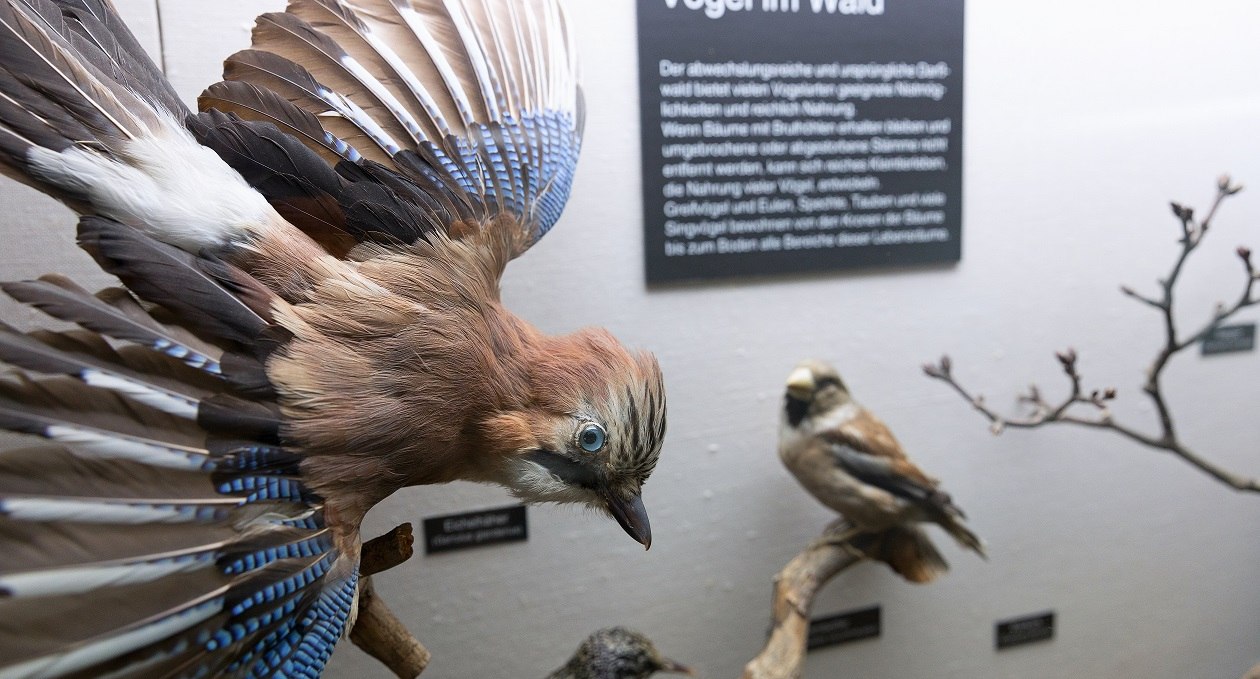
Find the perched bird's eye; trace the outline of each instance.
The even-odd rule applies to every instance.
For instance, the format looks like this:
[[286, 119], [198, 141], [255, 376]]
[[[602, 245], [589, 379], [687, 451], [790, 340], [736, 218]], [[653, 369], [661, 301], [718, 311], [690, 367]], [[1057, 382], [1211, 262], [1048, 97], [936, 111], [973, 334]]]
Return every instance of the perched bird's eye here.
[[584, 450], [588, 452], [596, 452], [604, 447], [606, 440], [606, 431], [599, 423], [589, 422], [580, 427], [576, 437], [578, 445]]

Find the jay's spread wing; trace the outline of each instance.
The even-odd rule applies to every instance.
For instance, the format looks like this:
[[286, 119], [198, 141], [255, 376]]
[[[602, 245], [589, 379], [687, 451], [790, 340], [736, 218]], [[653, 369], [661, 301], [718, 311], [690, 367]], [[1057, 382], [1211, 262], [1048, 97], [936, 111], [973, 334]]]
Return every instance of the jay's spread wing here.
[[203, 143], [212, 147], [270, 200], [283, 215], [312, 235], [333, 254], [344, 255], [355, 243], [409, 244], [438, 230], [458, 238], [471, 230], [502, 229], [512, 257], [518, 255], [547, 232], [559, 217], [570, 190], [580, 145], [583, 109], [571, 36], [556, 0], [291, 0], [285, 12], [260, 15], [253, 33], [253, 47], [226, 59], [224, 81], [210, 87], [199, 100], [204, 113], [190, 125]]
[[88, 216], [80, 223], [80, 243], [129, 286], [92, 295], [59, 276], [3, 285], [6, 293], [80, 329], [26, 333], [0, 326], [0, 360], [16, 369], [0, 381], [0, 427], [47, 440], [26, 449], [0, 451], [0, 677], [52, 677], [317, 676], [346, 624], [354, 599], [358, 554], [357, 533], [326, 522], [322, 500], [304, 487], [297, 454], [280, 441], [281, 417], [262, 366], [273, 332], [265, 311], [250, 308], [250, 278], [231, 266], [186, 254], [116, 222]]
[[[234, 205], [265, 202], [179, 126], [187, 112], [105, 0], [6, 0], [0, 3], [0, 164], [6, 172], [89, 213], [79, 224], [79, 243], [127, 287], [90, 294], [60, 276], [3, 285], [5, 293], [79, 329], [25, 333], [0, 325], [0, 428], [37, 438], [19, 450], [0, 450], [0, 677], [314, 676], [319, 673], [350, 616], [357, 577], [358, 527], [339, 524], [302, 478], [301, 451], [286, 446], [278, 400], [263, 365], [270, 351], [287, 339], [272, 324], [273, 293], [245, 272], [203, 252], [232, 224]], [[175, 148], [177, 159], [163, 158], [160, 151]]]

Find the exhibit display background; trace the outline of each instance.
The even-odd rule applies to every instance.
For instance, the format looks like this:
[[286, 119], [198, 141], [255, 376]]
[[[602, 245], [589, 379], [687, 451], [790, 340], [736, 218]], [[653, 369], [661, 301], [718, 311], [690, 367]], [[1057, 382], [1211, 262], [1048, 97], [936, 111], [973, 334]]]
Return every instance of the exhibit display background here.
[[[530, 509], [530, 542], [417, 558], [377, 579], [377, 589], [435, 656], [426, 677], [543, 677], [596, 627], [622, 623], [646, 631], [666, 654], [696, 666], [704, 677], [736, 677], [765, 640], [772, 576], [832, 518], [796, 485], [774, 455], [781, 383], [797, 359], [814, 355], [835, 362], [857, 396], [886, 420], [922, 467], [941, 478], [989, 545], [989, 563], [964, 553], [931, 528], [954, 570], [931, 587], [906, 585], [881, 566], [861, 566], [845, 573], [822, 594], [815, 615], [882, 604], [883, 637], [811, 654], [806, 677], [1235, 678], [1260, 658], [1259, 496], [1235, 494], [1182, 463], [1106, 434], [1065, 429], [990, 437], [983, 421], [943, 385], [924, 378], [918, 364], [950, 352], [960, 377], [1004, 410], [1031, 379], [1056, 396], [1064, 386], [1052, 351], [1074, 345], [1089, 383], [1120, 388], [1117, 415], [1155, 427], [1137, 385], [1160, 340], [1157, 314], [1117, 293], [1121, 282], [1149, 291], [1177, 254], [1169, 198], [1206, 209], [1217, 173], [1228, 171], [1250, 188], [1228, 204], [1189, 270], [1181, 301], [1194, 322], [1241, 286], [1236, 244], [1260, 245], [1260, 43], [1254, 39], [1260, 8], [1247, 0], [1154, 6], [1134, 0], [1100, 3], [967, 2], [963, 256], [959, 265], [645, 289], [644, 283], [635, 8], [631, 0], [579, 0], [568, 5], [583, 64], [588, 113], [585, 143], [572, 199], [557, 229], [508, 270], [503, 292], [508, 306], [550, 333], [598, 322], [625, 341], [657, 352], [669, 387], [670, 425], [665, 450], [644, 495], [653, 522], [654, 546], [646, 555], [609, 520], [560, 506]], [[1252, 352], [1204, 359], [1188, 354], [1169, 368], [1166, 387], [1186, 441], [1231, 469], [1260, 476], [1260, 359]], [[122, 0], [119, 6], [189, 101], [218, 75], [221, 58], [246, 45], [253, 16], [282, 2]], [[0, 199], [0, 276], [9, 279], [92, 268], [73, 247], [72, 215], [31, 191], [5, 182]], [[364, 532], [369, 537], [405, 521], [511, 502], [499, 489], [462, 484], [404, 491], [373, 511]], [[995, 652], [993, 622], [1047, 609], [1056, 611], [1055, 641]], [[387, 677], [383, 667], [343, 642], [327, 675]], [[5, 301], [0, 314], [18, 324], [35, 316]]]

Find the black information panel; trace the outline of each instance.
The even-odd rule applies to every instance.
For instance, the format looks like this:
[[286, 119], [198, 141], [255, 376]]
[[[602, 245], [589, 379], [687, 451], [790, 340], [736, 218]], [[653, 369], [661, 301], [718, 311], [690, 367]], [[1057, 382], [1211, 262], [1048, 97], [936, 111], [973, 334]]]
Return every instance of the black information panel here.
[[652, 282], [953, 261], [960, 259], [964, 0], [638, 0], [647, 279]]
[[808, 631], [807, 650], [811, 651], [819, 648], [866, 639], [879, 637], [881, 633], [881, 609], [879, 605], [868, 608], [840, 613], [812, 620]]
[[1049, 611], [1042, 613], [998, 622], [995, 626], [995, 644], [998, 651], [1035, 642], [1051, 640], [1054, 635], [1054, 621], [1055, 615], [1053, 611]]
[[1216, 327], [1204, 337], [1201, 344], [1201, 355], [1213, 355], [1229, 353], [1253, 351], [1255, 347], [1256, 327], [1255, 323], [1248, 323]]

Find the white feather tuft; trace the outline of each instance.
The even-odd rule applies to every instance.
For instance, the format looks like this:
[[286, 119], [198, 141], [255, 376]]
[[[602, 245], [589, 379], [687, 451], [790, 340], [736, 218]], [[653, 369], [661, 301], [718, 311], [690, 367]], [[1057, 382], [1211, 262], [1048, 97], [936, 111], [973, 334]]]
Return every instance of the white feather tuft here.
[[556, 476], [544, 466], [527, 459], [517, 458], [510, 464], [505, 484], [514, 496], [528, 503], [557, 503], [561, 504], [578, 503], [596, 506], [603, 506], [603, 500], [597, 492], [567, 483]]
[[85, 147], [71, 147], [59, 152], [36, 146], [27, 152], [31, 175], [76, 194], [83, 195], [100, 214], [137, 227], [159, 240], [192, 252], [245, 240], [253, 227], [272, 219], [275, 213], [265, 199], [210, 149], [201, 145], [179, 124], [170, 120], [164, 129], [123, 143], [119, 154], [121, 161]]

